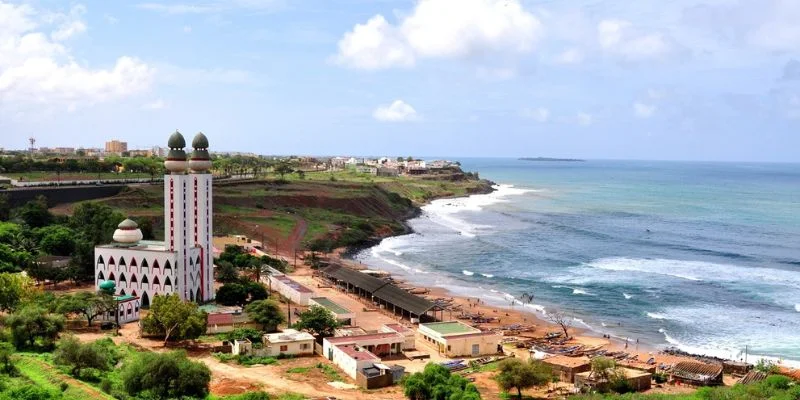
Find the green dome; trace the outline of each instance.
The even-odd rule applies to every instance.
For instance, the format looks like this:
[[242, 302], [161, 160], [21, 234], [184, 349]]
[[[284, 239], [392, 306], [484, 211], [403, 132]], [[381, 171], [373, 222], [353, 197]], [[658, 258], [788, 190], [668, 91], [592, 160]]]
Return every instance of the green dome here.
[[184, 137], [180, 132], [176, 130], [169, 138], [168, 143], [168, 147], [172, 149], [182, 149], [186, 147], [186, 143]]
[[192, 147], [196, 149], [207, 149], [209, 146], [208, 140], [206, 136], [201, 132], [200, 132], [195, 135], [195, 136], [192, 142]]
[[134, 229], [138, 228], [138, 224], [134, 221], [130, 219], [125, 219], [125, 220], [121, 222], [118, 226], [118, 228], [123, 229]]
[[115, 293], [115, 282], [111, 280], [105, 280], [99, 284], [99, 289], [104, 292], [111, 294]]
[[177, 149], [173, 148], [168, 152], [167, 157], [168, 160], [186, 160], [186, 154], [184, 150], [182, 149]]

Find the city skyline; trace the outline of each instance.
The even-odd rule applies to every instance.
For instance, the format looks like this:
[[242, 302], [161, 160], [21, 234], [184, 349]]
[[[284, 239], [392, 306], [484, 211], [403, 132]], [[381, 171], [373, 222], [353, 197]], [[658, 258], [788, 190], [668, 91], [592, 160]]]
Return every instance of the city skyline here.
[[0, 0], [0, 40], [12, 44], [0, 52], [0, 148], [27, 149], [27, 137], [37, 137], [37, 147], [99, 147], [113, 137], [127, 142], [132, 150], [166, 145], [158, 140], [178, 128], [187, 136], [200, 131], [227, 139], [218, 144], [217, 151], [283, 155], [439, 155], [443, 157], [511, 157], [544, 156], [590, 159], [622, 159], [799, 162], [800, 134], [800, 32], [793, 23], [800, 17], [800, 4], [779, 0], [752, 3], [688, 0], [648, 4], [607, 0], [557, 3], [525, 0], [320, 1], [262, 0], [108, 3], [94, 0], [71, 4]]

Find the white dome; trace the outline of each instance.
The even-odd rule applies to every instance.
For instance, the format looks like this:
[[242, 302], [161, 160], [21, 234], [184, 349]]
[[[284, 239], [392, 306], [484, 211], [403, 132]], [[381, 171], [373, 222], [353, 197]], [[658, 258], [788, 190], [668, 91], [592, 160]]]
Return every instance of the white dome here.
[[129, 219], [126, 219], [119, 224], [113, 235], [113, 240], [118, 243], [125, 244], [135, 244], [142, 240], [143, 235], [137, 224], [133, 221]]
[[212, 165], [211, 160], [205, 160], [191, 159], [188, 163], [190, 169], [194, 172], [205, 172], [211, 169]]

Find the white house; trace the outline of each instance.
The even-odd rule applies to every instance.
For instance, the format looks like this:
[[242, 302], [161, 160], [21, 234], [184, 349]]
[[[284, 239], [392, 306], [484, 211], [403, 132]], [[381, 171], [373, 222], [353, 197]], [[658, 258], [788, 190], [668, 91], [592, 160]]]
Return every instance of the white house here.
[[405, 337], [400, 334], [392, 332], [383, 332], [379, 333], [374, 333], [363, 335], [332, 337], [325, 338], [323, 341], [323, 355], [330, 359], [333, 346], [340, 346], [351, 345], [356, 346], [379, 356], [386, 356], [398, 354], [402, 352]]
[[[117, 312], [119, 315], [118, 323], [121, 325], [131, 322], [138, 321], [140, 318], [140, 299], [137, 297], [129, 295], [125, 295], [123, 296], [118, 296], [114, 298], [117, 302], [118, 307]], [[104, 321], [117, 322], [117, 318], [112, 310], [98, 316], [99, 320]]]
[[329, 359], [345, 373], [354, 379], [357, 379], [357, 372], [362, 369], [369, 367], [381, 361], [381, 359], [367, 350], [353, 345], [339, 345], [330, 347]]
[[113, 281], [116, 286], [116, 294], [120, 296], [130, 295], [141, 297], [141, 307], [148, 307], [154, 295], [177, 293], [182, 299], [192, 301], [207, 301], [213, 299], [212, 190], [211, 163], [208, 152], [208, 139], [201, 133], [197, 134], [192, 143], [194, 150], [188, 161], [184, 150], [185, 140], [177, 130], [168, 140], [170, 150], [165, 162], [165, 167], [168, 172], [164, 177], [164, 223], [165, 241], [159, 242], [142, 240], [142, 234], [135, 222], [129, 219], [120, 223], [113, 236], [113, 243], [95, 247], [95, 281], [98, 289], [103, 281]]
[[305, 306], [309, 305], [309, 300], [314, 296], [314, 292], [310, 289], [285, 275], [270, 275], [267, 277], [270, 287], [270, 289], [276, 291], [294, 303]]
[[426, 342], [433, 347], [440, 353], [450, 357], [469, 356], [476, 357], [482, 355], [497, 354], [500, 344], [501, 336], [493, 332], [485, 332], [478, 329], [457, 321], [425, 323], [419, 325], [418, 332], [420, 339]]
[[310, 334], [306, 332], [302, 332], [292, 329], [285, 329], [282, 333], [263, 334], [263, 347], [265, 356], [278, 356], [279, 354], [292, 355], [312, 355], [314, 351], [314, 337]]

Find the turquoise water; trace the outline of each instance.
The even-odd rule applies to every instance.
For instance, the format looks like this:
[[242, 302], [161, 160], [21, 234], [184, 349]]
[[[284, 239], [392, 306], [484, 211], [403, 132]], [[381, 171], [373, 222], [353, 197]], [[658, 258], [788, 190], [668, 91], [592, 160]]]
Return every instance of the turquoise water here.
[[530, 309], [540, 313], [560, 309], [574, 318], [573, 324], [599, 332], [661, 346], [674, 345], [689, 351], [738, 359], [746, 345], [751, 353], [800, 362], [800, 165], [621, 161], [553, 162], [530, 162], [507, 159], [462, 159], [462, 166], [502, 185], [496, 193], [463, 199], [439, 200], [424, 208], [423, 216], [410, 222], [416, 233], [389, 239], [357, 256], [361, 260], [404, 275], [411, 281], [442, 286], [464, 295], [479, 296], [498, 305], [509, 305], [524, 292], [535, 295]]

